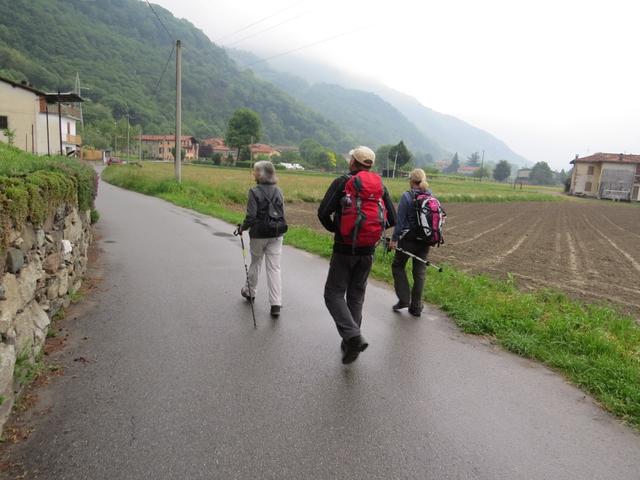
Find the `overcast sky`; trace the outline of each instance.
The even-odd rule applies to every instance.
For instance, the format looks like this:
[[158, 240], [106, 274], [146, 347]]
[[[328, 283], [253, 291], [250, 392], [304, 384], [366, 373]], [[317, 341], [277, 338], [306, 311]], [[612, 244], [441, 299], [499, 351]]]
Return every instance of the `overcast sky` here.
[[185, 18], [201, 29], [216, 43], [268, 55], [274, 55], [333, 37], [338, 37], [295, 53], [320, 60], [349, 72], [374, 79], [416, 98], [427, 107], [456, 116], [492, 133], [532, 162], [547, 161], [554, 169], [567, 168], [576, 153], [583, 155], [600, 151], [640, 154], [640, 72], [638, 28], [640, 2], [633, 0], [535, 0], [448, 0], [444, 1], [318, 0], [153, 0], [179, 17]]

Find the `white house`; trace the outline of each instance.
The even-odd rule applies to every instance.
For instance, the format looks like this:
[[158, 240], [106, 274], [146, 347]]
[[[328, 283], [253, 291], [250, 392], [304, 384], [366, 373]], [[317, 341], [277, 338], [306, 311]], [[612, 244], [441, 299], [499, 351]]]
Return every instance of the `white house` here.
[[58, 154], [69, 155], [78, 152], [82, 143], [81, 138], [77, 135], [76, 122], [80, 120], [79, 111], [69, 104], [83, 101], [76, 93], [45, 93], [24, 82], [19, 83], [0, 77], [0, 141], [8, 142], [9, 138], [3, 131], [8, 130], [13, 132], [13, 141], [15, 146], [29, 152], [39, 154]]

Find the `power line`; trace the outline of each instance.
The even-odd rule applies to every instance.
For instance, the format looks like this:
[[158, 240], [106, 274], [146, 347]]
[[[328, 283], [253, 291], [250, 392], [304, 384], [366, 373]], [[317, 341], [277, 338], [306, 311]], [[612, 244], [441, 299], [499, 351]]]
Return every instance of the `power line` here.
[[153, 96], [154, 95], [155, 97], [157, 95], [159, 86], [167, 69], [167, 68], [175, 50], [175, 44], [172, 49], [159, 79], [156, 85]]
[[214, 40], [217, 43], [236, 34], [246, 30], [267, 20], [304, 2], [306, 0], [301, 0], [297, 2], [274, 13], [262, 18], [226, 35], [225, 35]]
[[290, 50], [268, 57], [259, 60], [250, 64], [246, 65], [246, 67], [250, 67], [257, 64], [282, 56], [315, 46], [319, 44], [324, 43], [355, 32], [360, 30], [365, 27], [360, 27], [353, 30], [343, 32], [337, 35], [326, 38], [294, 49]]
[[242, 42], [250, 38], [252, 38], [258, 35], [276, 28], [284, 24], [288, 23], [301, 17], [306, 14], [306, 12], [288, 19], [281, 22], [277, 24], [259, 31], [244, 37], [229, 44], [225, 45], [225, 47], [230, 47], [237, 44]]
[[171, 34], [165, 25], [156, 11], [150, 3], [149, 0], [145, 0], [148, 6], [149, 6], [161, 25], [164, 29], [172, 43], [174, 42], [173, 36]]

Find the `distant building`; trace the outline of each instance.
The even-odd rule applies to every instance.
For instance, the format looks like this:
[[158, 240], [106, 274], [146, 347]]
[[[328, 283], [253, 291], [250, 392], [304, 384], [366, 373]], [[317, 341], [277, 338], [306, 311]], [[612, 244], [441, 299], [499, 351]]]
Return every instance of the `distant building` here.
[[274, 148], [266, 144], [251, 144], [250, 148], [252, 156], [255, 157], [258, 155], [266, 155], [270, 157], [270, 158], [274, 156], [279, 156], [280, 152]]
[[525, 184], [529, 184], [530, 182], [530, 177], [531, 169], [526, 168], [522, 168], [517, 171], [514, 181], [514, 183]]
[[35, 88], [26, 82], [18, 83], [0, 77], [0, 140], [5, 142], [9, 140], [2, 130], [9, 129], [15, 134], [14, 145], [26, 151], [37, 154], [48, 154], [79, 155], [82, 139], [77, 133], [77, 123], [80, 119], [80, 111], [73, 105], [84, 101], [76, 93], [46, 93]]
[[574, 165], [571, 179], [570, 194], [609, 199], [640, 201], [640, 155], [605, 153], [598, 153], [585, 157], [577, 157], [569, 163]]
[[209, 157], [219, 153], [225, 160], [230, 154], [232, 158], [236, 158], [237, 154], [237, 150], [233, 150], [226, 146], [223, 138], [215, 137], [210, 138], [206, 138], [201, 141], [201, 147], [202, 155]]
[[[165, 135], [142, 135], [137, 138], [141, 141], [143, 151], [146, 157], [157, 160], [170, 161], [174, 161], [173, 149], [175, 148], [175, 135], [169, 134]], [[181, 149], [185, 151], [183, 161], [191, 161], [199, 158], [199, 142], [194, 136], [181, 136]]]

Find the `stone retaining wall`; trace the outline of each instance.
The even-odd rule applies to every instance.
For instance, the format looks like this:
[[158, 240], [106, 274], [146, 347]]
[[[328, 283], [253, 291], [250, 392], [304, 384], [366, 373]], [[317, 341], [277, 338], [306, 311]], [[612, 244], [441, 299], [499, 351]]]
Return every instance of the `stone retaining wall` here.
[[14, 229], [9, 231], [9, 247], [0, 254], [0, 432], [9, 415], [21, 385], [14, 378], [16, 363], [36, 362], [41, 354], [52, 317], [62, 308], [70, 304], [70, 294], [79, 290], [87, 266], [88, 248], [91, 241], [90, 211], [81, 211], [70, 205], [62, 205], [39, 228], [27, 223], [20, 231]]

